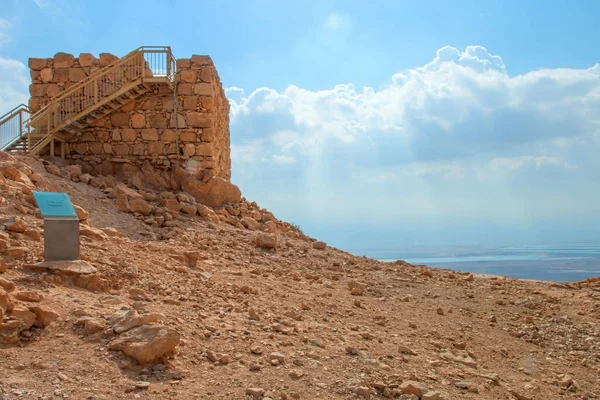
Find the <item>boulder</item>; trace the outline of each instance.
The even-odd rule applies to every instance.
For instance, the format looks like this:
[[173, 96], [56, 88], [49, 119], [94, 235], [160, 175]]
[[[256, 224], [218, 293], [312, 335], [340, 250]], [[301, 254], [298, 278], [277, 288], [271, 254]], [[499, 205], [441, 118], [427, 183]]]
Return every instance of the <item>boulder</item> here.
[[262, 232], [257, 234], [255, 238], [255, 244], [260, 247], [267, 248], [273, 248], [273, 249], [277, 248], [277, 237], [275, 234], [271, 234]]
[[327, 247], [326, 243], [321, 241], [317, 241], [313, 243], [313, 247], [314, 249], [323, 250]]
[[222, 178], [216, 177], [212, 177], [205, 183], [197, 179], [190, 176], [184, 176], [181, 180], [182, 189], [193, 196], [197, 202], [214, 207], [219, 207], [227, 203], [237, 203], [241, 201], [241, 190], [235, 185]]
[[180, 335], [178, 331], [156, 324], [148, 324], [132, 329], [122, 334], [110, 343], [109, 348], [113, 350], [121, 351], [125, 354], [133, 358], [140, 364], [148, 364], [158, 360], [162, 357], [173, 352], [180, 342]]
[[419, 382], [409, 380], [402, 383], [399, 388], [403, 394], [412, 394], [420, 398], [426, 390], [426, 389], [425, 385]]
[[249, 217], [243, 217], [240, 221], [240, 222], [246, 229], [253, 230], [260, 230], [261, 226], [261, 224], [253, 218]]
[[129, 201], [129, 205], [131, 212], [137, 212], [141, 214], [146, 216], [149, 215], [152, 211], [152, 206], [149, 204], [143, 199], [138, 198], [134, 198]]
[[35, 306], [28, 309], [35, 314], [36, 318], [35, 323], [34, 321], [34, 326], [44, 328], [50, 325], [55, 320], [60, 317], [60, 314], [49, 308], [45, 306]]
[[32, 312], [28, 309], [22, 306], [18, 305], [14, 307], [11, 313], [12, 317], [21, 321], [21, 329], [26, 330], [30, 328], [36, 322], [37, 316]]
[[139, 315], [135, 310], [122, 310], [117, 312], [110, 317], [110, 322], [114, 331], [119, 334], [130, 330], [137, 327], [151, 323], [154, 323], [158, 321], [158, 314], [155, 313]]

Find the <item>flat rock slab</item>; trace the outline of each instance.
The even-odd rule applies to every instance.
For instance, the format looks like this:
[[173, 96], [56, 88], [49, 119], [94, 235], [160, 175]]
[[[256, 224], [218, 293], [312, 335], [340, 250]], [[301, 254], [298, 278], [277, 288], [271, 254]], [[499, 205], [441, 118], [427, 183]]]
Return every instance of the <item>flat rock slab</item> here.
[[24, 266], [27, 268], [43, 271], [47, 271], [70, 275], [83, 275], [96, 273], [97, 269], [93, 265], [86, 261], [82, 260], [72, 260], [70, 261], [46, 261], [34, 264], [28, 264]]

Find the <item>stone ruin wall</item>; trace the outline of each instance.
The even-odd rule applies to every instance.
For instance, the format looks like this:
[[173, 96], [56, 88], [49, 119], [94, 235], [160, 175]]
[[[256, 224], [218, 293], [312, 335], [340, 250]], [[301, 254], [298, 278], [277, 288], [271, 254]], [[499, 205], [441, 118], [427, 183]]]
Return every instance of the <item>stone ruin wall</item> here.
[[[180, 133], [179, 142], [180, 157], [177, 153], [173, 92], [166, 84], [154, 85], [153, 90], [124, 105], [120, 108], [69, 138], [65, 146], [65, 155], [72, 163], [81, 164], [85, 172], [128, 177], [140, 176], [150, 183], [165, 187], [173, 186], [170, 171], [177, 165], [197, 176], [206, 174], [230, 180], [231, 174], [229, 121], [229, 105], [211, 57], [194, 55], [189, 59], [177, 59], [178, 124]], [[82, 54], [77, 58], [67, 53], [58, 53], [55, 57], [46, 59], [30, 58], [29, 65], [31, 70], [30, 107], [34, 113], [38, 111], [54, 97], [91, 74], [115, 61], [118, 57], [106, 53], [97, 58], [90, 54]], [[57, 142], [56, 154], [60, 154], [60, 148]]]

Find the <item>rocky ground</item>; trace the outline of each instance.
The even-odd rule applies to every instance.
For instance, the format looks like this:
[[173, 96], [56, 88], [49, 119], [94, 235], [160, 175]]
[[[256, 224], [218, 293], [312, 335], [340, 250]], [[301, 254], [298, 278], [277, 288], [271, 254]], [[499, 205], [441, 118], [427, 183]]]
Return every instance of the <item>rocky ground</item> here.
[[[0, 154], [0, 361], [0, 399], [328, 399], [393, 398], [419, 400], [452, 399], [600, 399], [600, 280], [561, 284], [474, 275], [411, 265], [401, 261], [386, 263], [354, 256], [312, 239], [247, 200], [220, 208], [205, 207], [185, 193], [155, 191], [139, 182], [120, 183], [112, 177], [89, 176], [76, 167], [61, 167], [25, 157]], [[43, 260], [43, 224], [31, 190], [68, 192], [81, 218], [81, 261], [72, 264], [36, 265]]]

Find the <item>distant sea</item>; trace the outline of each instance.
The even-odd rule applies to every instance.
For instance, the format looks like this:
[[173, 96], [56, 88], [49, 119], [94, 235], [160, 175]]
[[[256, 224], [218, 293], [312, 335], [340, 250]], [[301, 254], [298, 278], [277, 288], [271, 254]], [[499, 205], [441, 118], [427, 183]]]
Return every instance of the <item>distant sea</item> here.
[[358, 255], [365, 255], [379, 260], [388, 262], [400, 259], [414, 264], [461, 271], [504, 276], [517, 278], [561, 282], [572, 282], [600, 276], [600, 245], [581, 244], [580, 245], [544, 246], [472, 247], [433, 247], [417, 246], [400, 249], [365, 249], [351, 252]]

